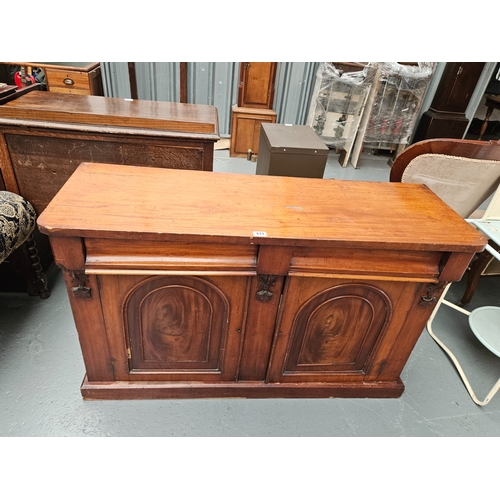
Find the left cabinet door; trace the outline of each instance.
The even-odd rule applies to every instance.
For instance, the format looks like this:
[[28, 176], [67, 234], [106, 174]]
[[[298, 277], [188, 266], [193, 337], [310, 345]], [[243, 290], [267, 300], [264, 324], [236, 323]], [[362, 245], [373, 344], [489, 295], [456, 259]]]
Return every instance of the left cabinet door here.
[[247, 304], [249, 278], [244, 276], [234, 277], [158, 276], [123, 276], [103, 275], [99, 277], [103, 310], [111, 354], [115, 361], [116, 380], [138, 381], [142, 380], [173, 381], [219, 381], [235, 380], [237, 376]]

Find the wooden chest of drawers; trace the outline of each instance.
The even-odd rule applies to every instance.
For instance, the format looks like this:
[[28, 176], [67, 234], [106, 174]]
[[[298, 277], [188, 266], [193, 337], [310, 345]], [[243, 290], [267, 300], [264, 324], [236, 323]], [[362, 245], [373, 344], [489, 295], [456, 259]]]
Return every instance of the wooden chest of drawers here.
[[51, 92], [86, 95], [90, 95], [103, 96], [103, 90], [100, 65], [99, 62], [12, 62], [7, 64], [26, 67], [28, 69], [27, 74], [31, 73], [30, 67], [43, 68], [45, 75], [47, 90]]
[[81, 391], [85, 398], [121, 399], [132, 398], [257, 397], [398, 397], [404, 388], [399, 376], [446, 283], [460, 279], [474, 253], [483, 249], [487, 241], [424, 186], [394, 183], [379, 183], [264, 176], [90, 164], [82, 164], [38, 219], [41, 231], [49, 235], [57, 264], [63, 269], [87, 372]]
[[47, 66], [44, 67], [47, 84], [47, 90], [51, 92], [86, 95], [103, 96], [101, 76], [101, 72], [99, 63], [91, 63], [83, 67]]

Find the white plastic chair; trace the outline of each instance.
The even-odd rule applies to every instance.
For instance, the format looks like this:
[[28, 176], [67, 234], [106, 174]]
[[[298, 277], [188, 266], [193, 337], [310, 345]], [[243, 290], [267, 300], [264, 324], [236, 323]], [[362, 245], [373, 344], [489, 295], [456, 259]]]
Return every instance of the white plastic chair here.
[[[436, 335], [432, 328], [433, 321], [441, 305], [446, 305], [468, 316], [470, 328], [481, 343], [496, 356], [500, 357], [500, 307], [492, 306], [479, 307], [470, 312], [446, 300], [445, 297], [451, 284], [451, 282], [445, 289], [427, 323], [427, 329], [430, 335], [448, 355], [457, 369], [473, 401], [480, 406], [484, 406], [488, 404], [496, 393], [500, 390], [500, 377], [482, 402], [476, 396], [458, 360], [453, 354]], [[500, 188], [498, 188], [481, 219], [465, 219], [476, 227], [495, 243], [500, 244]], [[500, 261], [500, 254], [488, 244], [485, 249]]]

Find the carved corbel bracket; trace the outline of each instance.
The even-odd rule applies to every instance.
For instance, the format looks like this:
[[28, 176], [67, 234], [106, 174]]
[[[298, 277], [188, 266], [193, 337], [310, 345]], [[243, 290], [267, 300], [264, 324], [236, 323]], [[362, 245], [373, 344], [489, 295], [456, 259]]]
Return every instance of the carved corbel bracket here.
[[421, 307], [428, 307], [433, 306], [437, 303], [439, 294], [443, 291], [447, 284], [448, 283], [439, 282], [434, 284], [428, 284], [425, 291], [425, 295], [422, 295], [418, 304]]
[[256, 299], [260, 301], [265, 303], [270, 301], [272, 297], [274, 292], [269, 289], [274, 287], [276, 283], [277, 275], [259, 275], [259, 280], [258, 289], [256, 293]]
[[68, 271], [73, 287], [70, 289], [75, 297], [84, 299], [91, 298], [92, 294], [92, 289], [88, 286], [89, 282], [89, 276], [83, 271]]

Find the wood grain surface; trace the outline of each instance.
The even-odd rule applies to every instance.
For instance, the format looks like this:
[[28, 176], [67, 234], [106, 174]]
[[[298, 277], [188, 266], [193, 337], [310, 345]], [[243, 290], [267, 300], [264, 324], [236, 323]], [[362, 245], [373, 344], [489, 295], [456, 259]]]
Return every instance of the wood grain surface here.
[[471, 252], [483, 250], [487, 240], [423, 185], [348, 181], [248, 175], [83, 163], [79, 167], [37, 220], [43, 233], [70, 236], [110, 238], [137, 235], [143, 240], [191, 241], [217, 243], [274, 244], [298, 246], [327, 246], [344, 247]]
[[27, 119], [45, 121], [61, 121], [67, 123], [75, 123], [97, 125], [131, 127], [177, 131], [183, 131], [218, 134], [217, 110], [214, 106], [176, 103], [142, 100], [130, 100], [97, 96], [75, 95], [69, 95], [47, 92], [31, 92], [0, 107], [0, 118], [6, 118]]

